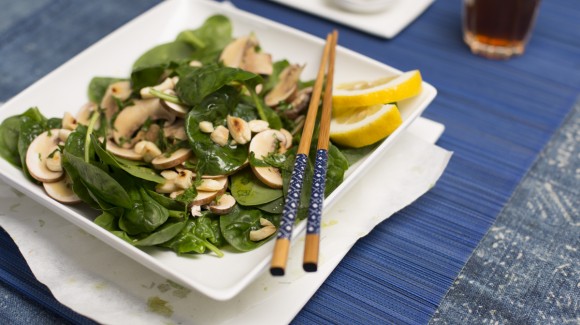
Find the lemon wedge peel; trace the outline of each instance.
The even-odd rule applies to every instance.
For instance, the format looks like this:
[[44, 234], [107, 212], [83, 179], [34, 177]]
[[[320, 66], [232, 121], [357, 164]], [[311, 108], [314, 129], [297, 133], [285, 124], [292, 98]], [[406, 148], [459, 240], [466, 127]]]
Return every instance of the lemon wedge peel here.
[[391, 134], [401, 125], [403, 121], [397, 106], [393, 104], [377, 105], [366, 107], [353, 108], [353, 114], [339, 116], [335, 117], [331, 120], [330, 133], [330, 139], [337, 144], [349, 147], [358, 148], [373, 144], [387, 137]]
[[414, 70], [403, 73], [399, 76], [381, 83], [372, 82], [370, 87], [365, 87], [358, 89], [344, 89], [339, 84], [333, 95], [333, 115], [337, 116], [344, 114], [354, 107], [360, 107], [391, 103], [397, 102], [417, 95], [421, 92], [422, 86], [422, 78], [419, 70]]

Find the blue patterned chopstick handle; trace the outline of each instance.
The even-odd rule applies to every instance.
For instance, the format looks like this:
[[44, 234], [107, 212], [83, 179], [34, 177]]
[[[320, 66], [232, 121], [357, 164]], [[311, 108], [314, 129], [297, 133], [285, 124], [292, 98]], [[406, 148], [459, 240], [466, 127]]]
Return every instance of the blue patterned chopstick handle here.
[[291, 239], [292, 231], [300, 202], [301, 191], [303, 185], [305, 169], [308, 161], [307, 155], [303, 154], [297, 154], [295, 161], [294, 168], [292, 172], [285, 204], [283, 211], [282, 218], [277, 236], [278, 239]]
[[318, 149], [316, 155], [315, 164], [312, 183], [312, 187], [309, 207], [308, 211], [307, 234], [320, 234], [320, 223], [322, 212], [324, 198], [326, 175], [328, 159], [328, 152], [324, 149]]

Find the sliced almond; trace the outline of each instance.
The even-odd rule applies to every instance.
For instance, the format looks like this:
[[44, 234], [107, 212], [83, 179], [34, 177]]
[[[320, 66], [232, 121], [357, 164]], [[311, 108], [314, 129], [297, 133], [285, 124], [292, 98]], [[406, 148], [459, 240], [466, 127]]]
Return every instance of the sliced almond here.
[[212, 133], [210, 135], [210, 139], [215, 143], [221, 146], [225, 146], [228, 142], [229, 138], [229, 133], [230, 133], [228, 129], [221, 125], [217, 127], [216, 127]]

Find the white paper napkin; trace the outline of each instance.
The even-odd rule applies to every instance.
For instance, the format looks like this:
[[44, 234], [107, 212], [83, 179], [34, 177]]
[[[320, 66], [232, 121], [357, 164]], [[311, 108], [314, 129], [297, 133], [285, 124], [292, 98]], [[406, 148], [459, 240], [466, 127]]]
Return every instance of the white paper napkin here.
[[[137, 263], [0, 181], [0, 225], [11, 235], [37, 278], [48, 287], [58, 300], [79, 313], [105, 324], [244, 324], [287, 324], [306, 303], [357, 240], [371, 231], [375, 225], [411, 203], [431, 188], [442, 174], [452, 154], [415, 135], [421, 134], [434, 142], [443, 130], [420, 118], [399, 139], [381, 161], [374, 166], [351, 190], [347, 196], [325, 213], [323, 222], [319, 269], [317, 273], [305, 273], [301, 266], [303, 238], [297, 238], [290, 254], [286, 277], [271, 277], [267, 271], [239, 295], [228, 301], [216, 301], [169, 281]], [[338, 222], [337, 217], [351, 214], [368, 218], [349, 218], [347, 222]]]

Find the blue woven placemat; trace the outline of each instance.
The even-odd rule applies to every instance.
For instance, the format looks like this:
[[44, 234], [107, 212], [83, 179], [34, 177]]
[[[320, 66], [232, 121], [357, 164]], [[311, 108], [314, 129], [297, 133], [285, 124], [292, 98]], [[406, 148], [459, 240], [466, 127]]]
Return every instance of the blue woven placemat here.
[[[456, 152], [446, 172], [435, 188], [415, 203], [380, 225], [366, 237], [360, 240], [295, 319], [295, 323], [427, 323], [457, 275], [544, 145], [569, 111], [580, 89], [580, 4], [575, 0], [543, 1], [535, 30], [525, 56], [507, 61], [491, 61], [471, 55], [461, 41], [460, 18], [461, 0], [437, 1], [416, 21], [393, 40], [383, 40], [268, 1], [239, 0], [233, 1], [236, 6], [322, 37], [334, 27], [339, 27], [341, 45], [403, 70], [420, 69], [425, 79], [438, 89], [439, 95], [425, 113], [426, 117], [442, 122], [448, 127], [438, 145]], [[156, 3], [151, 0], [106, 0], [89, 2], [77, 0], [30, 0], [25, 2], [0, 0], [0, 91], [0, 101], [7, 99], [114, 29]], [[58, 304], [32, 277], [23, 260], [17, 258], [6, 234], [0, 232], [0, 281], [6, 289], [39, 304], [42, 310], [72, 322], [79, 322], [82, 318]], [[20, 317], [9, 320], [24, 322]]]

